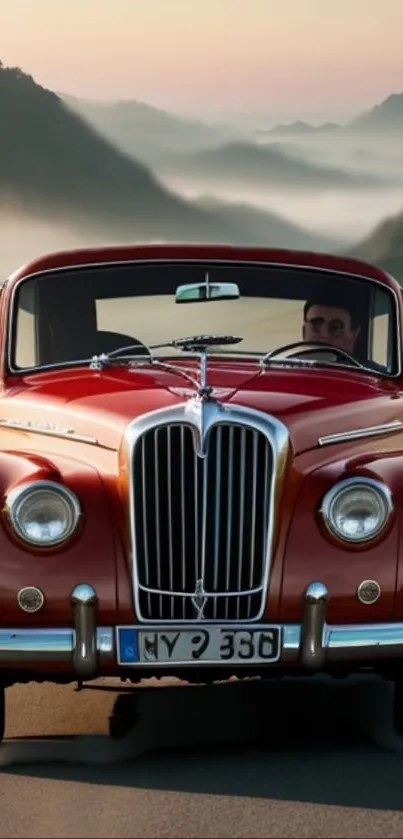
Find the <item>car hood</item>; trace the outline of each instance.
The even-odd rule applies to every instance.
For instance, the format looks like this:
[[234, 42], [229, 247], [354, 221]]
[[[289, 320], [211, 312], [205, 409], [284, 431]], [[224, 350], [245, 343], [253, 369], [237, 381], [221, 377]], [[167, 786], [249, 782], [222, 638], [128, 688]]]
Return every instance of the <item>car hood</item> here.
[[[207, 382], [213, 386], [213, 397], [224, 403], [242, 405], [276, 416], [288, 427], [295, 455], [315, 447], [320, 436], [389, 422], [398, 418], [400, 403], [396, 389], [378, 377], [342, 370], [335, 371], [291, 369], [256, 370], [256, 364], [211, 362]], [[124, 431], [130, 421], [147, 412], [180, 403], [194, 396], [197, 391], [184, 378], [171, 371], [159, 369], [130, 371], [126, 368], [111, 368], [103, 371], [61, 371], [31, 375], [1, 399], [1, 421], [30, 427], [33, 431], [42, 424], [50, 432], [95, 438], [99, 445], [115, 450], [119, 449]]]

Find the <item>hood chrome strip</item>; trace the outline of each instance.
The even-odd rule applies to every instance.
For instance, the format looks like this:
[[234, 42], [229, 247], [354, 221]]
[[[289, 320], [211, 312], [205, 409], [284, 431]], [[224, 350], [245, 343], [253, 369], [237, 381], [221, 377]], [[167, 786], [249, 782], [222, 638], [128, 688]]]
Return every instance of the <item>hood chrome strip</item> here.
[[38, 433], [50, 436], [63, 438], [94, 445], [99, 445], [98, 439], [94, 437], [77, 434], [73, 428], [65, 428], [48, 423], [28, 421], [10, 418], [0, 418], [0, 427], [27, 432]]
[[403, 430], [403, 422], [399, 420], [384, 424], [365, 428], [355, 429], [349, 431], [336, 433], [317, 438], [319, 446], [324, 446], [336, 443], [371, 437], [379, 436], [385, 434]]

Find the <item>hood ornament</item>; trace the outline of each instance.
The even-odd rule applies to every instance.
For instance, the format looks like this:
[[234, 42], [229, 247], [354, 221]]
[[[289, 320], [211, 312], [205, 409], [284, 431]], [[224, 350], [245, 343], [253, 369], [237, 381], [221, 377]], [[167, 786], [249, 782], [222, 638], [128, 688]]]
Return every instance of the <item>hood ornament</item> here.
[[200, 353], [200, 362], [199, 381], [196, 385], [197, 393], [197, 398], [204, 400], [209, 399], [213, 391], [213, 387], [207, 384], [207, 372], [208, 348], [213, 346], [230, 345], [241, 342], [243, 338], [238, 336], [226, 335], [200, 334], [200, 335], [190, 336], [173, 340], [172, 345], [188, 352]]
[[197, 395], [200, 399], [205, 400], [210, 398], [213, 391], [213, 387], [207, 384], [207, 351], [205, 347], [201, 352], [200, 359], [200, 375], [199, 384], [197, 390]]

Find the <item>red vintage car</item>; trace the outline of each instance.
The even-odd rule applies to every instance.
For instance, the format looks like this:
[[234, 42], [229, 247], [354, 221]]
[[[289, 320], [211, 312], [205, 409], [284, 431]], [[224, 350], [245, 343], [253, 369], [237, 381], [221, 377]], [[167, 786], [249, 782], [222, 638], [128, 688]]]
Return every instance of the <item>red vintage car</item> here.
[[[212, 245], [151, 244], [61, 252], [39, 258], [7, 278], [1, 287], [0, 454], [1, 507], [0, 622], [1, 726], [4, 730], [4, 690], [13, 683], [30, 681], [87, 682], [104, 675], [137, 682], [145, 677], [173, 675], [198, 683], [252, 675], [267, 678], [323, 672], [337, 675], [373, 671], [401, 683], [403, 649], [403, 436], [402, 299], [399, 283], [378, 268], [342, 256]], [[403, 703], [396, 708], [398, 722], [403, 720]]]

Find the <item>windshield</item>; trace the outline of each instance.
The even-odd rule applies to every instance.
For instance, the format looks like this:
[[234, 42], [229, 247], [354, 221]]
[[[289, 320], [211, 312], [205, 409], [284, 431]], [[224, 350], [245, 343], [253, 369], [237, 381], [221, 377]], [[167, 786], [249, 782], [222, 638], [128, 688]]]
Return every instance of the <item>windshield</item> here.
[[[9, 363], [11, 371], [89, 361], [96, 354], [113, 352], [138, 340], [148, 347], [184, 336], [208, 334], [240, 336], [243, 340], [232, 347], [225, 347], [226, 352], [264, 354], [284, 344], [295, 342], [327, 343], [344, 350], [362, 363], [384, 374], [394, 375], [397, 371], [397, 315], [396, 302], [392, 291], [373, 281], [315, 269], [245, 264], [127, 263], [58, 270], [23, 280], [16, 287], [11, 316]], [[176, 294], [182, 285], [205, 282], [207, 273], [212, 284], [235, 283], [239, 290], [239, 297], [179, 303]], [[155, 352], [160, 356], [183, 355], [180, 348], [170, 347]], [[341, 364], [346, 363], [341, 356], [336, 359]], [[213, 347], [212, 351], [221, 352], [220, 347]]]

